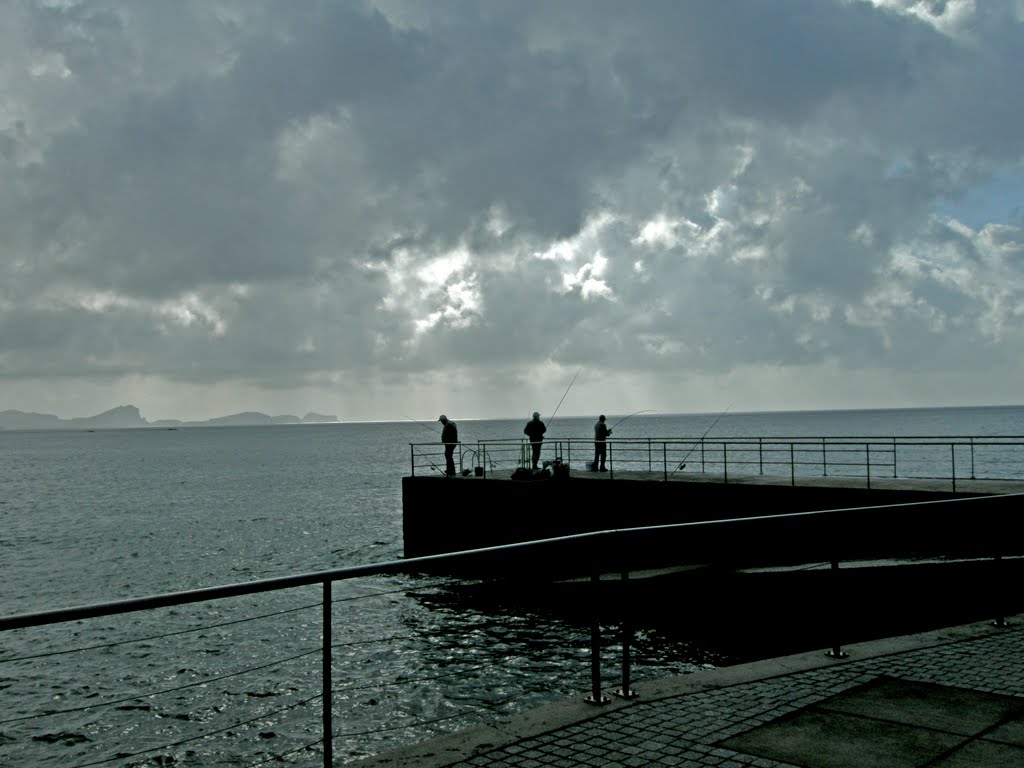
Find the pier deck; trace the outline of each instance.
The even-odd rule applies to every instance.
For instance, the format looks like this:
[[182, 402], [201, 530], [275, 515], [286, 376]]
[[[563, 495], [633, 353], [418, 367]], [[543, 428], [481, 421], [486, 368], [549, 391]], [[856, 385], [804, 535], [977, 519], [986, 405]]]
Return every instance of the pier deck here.
[[[1011, 479], [943, 478], [872, 477], [800, 475], [795, 479], [783, 474], [747, 474], [711, 472], [685, 472], [669, 473], [631, 469], [608, 472], [573, 470], [569, 476], [572, 480], [603, 482], [630, 481], [660, 483], [714, 484], [783, 487], [838, 488], [842, 489], [920, 491], [932, 493], [955, 493], [961, 495], [988, 495], [1024, 492], [1024, 480]], [[492, 472], [485, 477], [471, 475], [448, 478], [441, 475], [428, 476], [431, 480], [455, 482], [503, 482], [520, 483], [525, 481], [513, 479], [511, 472]], [[548, 477], [534, 482], [559, 481], [554, 477]]]
[[849, 646], [847, 658], [833, 659], [818, 651], [636, 684], [637, 699], [619, 699], [608, 690], [610, 702], [602, 707], [586, 703], [582, 696], [362, 762], [363, 768], [565, 768], [652, 766], [715, 766], [719, 768], [912, 768], [985, 768], [1024, 765], [1024, 667], [1019, 658], [1024, 635], [1024, 616], [1018, 615], [1001, 628], [985, 622]]

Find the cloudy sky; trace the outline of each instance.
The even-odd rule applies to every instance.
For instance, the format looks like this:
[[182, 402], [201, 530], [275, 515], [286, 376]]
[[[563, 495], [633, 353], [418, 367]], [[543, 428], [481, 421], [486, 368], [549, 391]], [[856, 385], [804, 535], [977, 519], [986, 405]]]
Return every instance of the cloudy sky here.
[[0, 407], [84, 417], [121, 404], [136, 404], [145, 418], [206, 418], [247, 410], [301, 415], [311, 410], [348, 419], [526, 416], [535, 409], [549, 415], [574, 380], [559, 414], [692, 412], [1022, 403], [1024, 391], [1024, 0], [717, 0], [621, 2], [617, 0], [174, 0], [4, 0], [0, 9]]

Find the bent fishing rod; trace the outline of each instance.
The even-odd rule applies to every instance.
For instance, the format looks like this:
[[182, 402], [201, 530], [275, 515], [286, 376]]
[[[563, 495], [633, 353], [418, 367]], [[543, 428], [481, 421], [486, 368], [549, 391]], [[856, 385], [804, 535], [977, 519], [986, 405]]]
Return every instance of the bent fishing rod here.
[[609, 432], [623, 422], [632, 417], [641, 413], [653, 412], [649, 409], [645, 409], [643, 410], [639, 410], [624, 417], [620, 419], [613, 425], [609, 428]]
[[704, 440], [709, 433], [723, 416], [731, 409], [731, 403], [725, 410], [721, 412], [703, 434], [698, 442], [695, 442], [683, 458], [682, 462], [673, 471], [669, 476], [670, 477], [686, 466], [686, 461], [698, 445], [703, 443]]

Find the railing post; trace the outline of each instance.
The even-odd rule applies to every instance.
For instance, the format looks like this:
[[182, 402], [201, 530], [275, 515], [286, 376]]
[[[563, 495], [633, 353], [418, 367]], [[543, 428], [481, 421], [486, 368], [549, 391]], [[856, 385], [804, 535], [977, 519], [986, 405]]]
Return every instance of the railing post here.
[[410, 443], [410, 456], [411, 476], [415, 476], [415, 452], [414, 445]]
[[638, 694], [631, 688], [631, 645], [633, 637], [633, 632], [630, 597], [628, 593], [629, 579], [629, 570], [623, 570], [621, 575], [622, 583], [621, 599], [622, 621], [622, 680], [621, 687], [614, 692], [616, 696], [626, 699], [637, 698]]
[[871, 489], [871, 466], [870, 447], [870, 443], [865, 443], [866, 455], [866, 477], [867, 489]]
[[951, 442], [950, 446], [951, 454], [951, 470], [952, 490], [955, 494], [956, 490], [956, 475], [955, 452], [955, 443]]
[[652, 445], [651, 438], [649, 437], [647, 438], [648, 446], [648, 454], [649, 472], [653, 473], [653, 468]]
[[970, 438], [970, 464], [971, 468], [970, 477], [972, 480], [976, 479], [975, 472], [975, 466], [974, 443], [974, 438], [972, 435]]
[[664, 479], [667, 481], [669, 478], [667, 458], [667, 443], [663, 442], [663, 463]]
[[728, 483], [727, 453], [727, 445], [724, 441], [722, 444], [723, 452], [723, 471], [724, 483]]
[[893, 459], [893, 478], [896, 479], [897, 477], [897, 444], [896, 437], [892, 438], [893, 449], [892, 453]]
[[823, 435], [822, 439], [822, 453], [823, 475], [825, 477], [827, 477], [827, 446], [826, 439]]
[[328, 579], [323, 582], [323, 624], [322, 635], [323, 639], [322, 656], [322, 720], [324, 755], [324, 768], [333, 768], [333, 741], [332, 706], [332, 658], [331, 654], [332, 636], [332, 614], [331, 610], [332, 594], [332, 582]]
[[791, 472], [791, 486], [795, 486], [795, 447], [793, 442], [790, 442], [790, 450]]
[[608, 703], [609, 699], [601, 694], [600, 664], [600, 626], [598, 612], [598, 608], [600, 604], [599, 585], [600, 577], [597, 573], [591, 576], [592, 588], [592, 609], [591, 636], [590, 640], [591, 646], [591, 694], [586, 697], [584, 702], [597, 705]]
[[763, 476], [763, 438], [759, 436], [758, 440], [759, 460], [759, 474]]
[[614, 475], [614, 469], [613, 454], [612, 445], [610, 441], [606, 441], [607, 461], [608, 468], [609, 472], [609, 479], [613, 479]]
[[[826, 656], [837, 659], [847, 658], [848, 654], [842, 651], [839, 636], [839, 607], [842, 602], [837, 600], [833, 602], [832, 622], [833, 644], [832, 650], [826, 651]], [[839, 581], [840, 577], [839, 570], [839, 563], [836, 558], [831, 561], [831, 570], [833, 585], [831, 590], [834, 594], [839, 592]]]

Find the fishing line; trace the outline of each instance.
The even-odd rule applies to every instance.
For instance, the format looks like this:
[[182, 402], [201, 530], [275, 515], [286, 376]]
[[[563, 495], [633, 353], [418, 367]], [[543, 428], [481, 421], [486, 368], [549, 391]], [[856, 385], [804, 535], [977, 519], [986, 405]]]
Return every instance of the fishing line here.
[[670, 477], [686, 466], [686, 461], [698, 445], [701, 444], [708, 434], [718, 422], [731, 408], [731, 404], [723, 411], [722, 411], [703, 434], [698, 442], [695, 442], [688, 452], [685, 455], [682, 462], [678, 466], [669, 476]]

